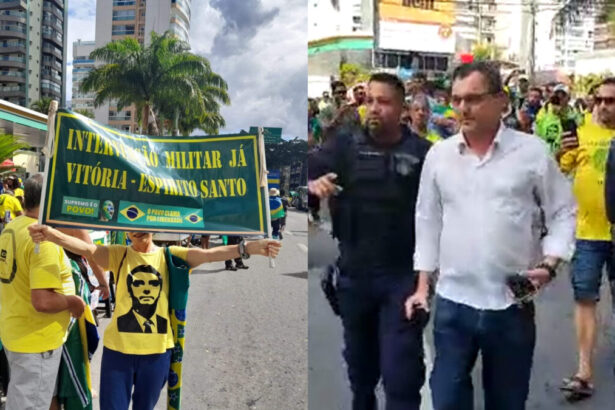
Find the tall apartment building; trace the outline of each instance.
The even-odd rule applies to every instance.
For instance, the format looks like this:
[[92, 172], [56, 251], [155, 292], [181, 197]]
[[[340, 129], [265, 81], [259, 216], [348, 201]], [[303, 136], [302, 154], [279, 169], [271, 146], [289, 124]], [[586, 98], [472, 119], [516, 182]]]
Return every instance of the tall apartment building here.
[[576, 61], [576, 57], [581, 54], [592, 52], [594, 48], [594, 39], [595, 19], [592, 14], [588, 12], [583, 18], [568, 24], [563, 29], [556, 32], [555, 39], [556, 60], [555, 61], [556, 66], [569, 72], [574, 72]]
[[65, 105], [66, 54], [66, 36], [67, 8], [65, 0], [0, 0], [0, 98], [22, 106], [28, 106], [43, 97], [48, 97], [59, 101], [60, 105]]
[[95, 66], [95, 61], [90, 59], [89, 55], [96, 47], [94, 41], [83, 41], [79, 40], [73, 43], [72, 94], [71, 106], [72, 110], [88, 110], [94, 113], [94, 103], [95, 93], [91, 92], [87, 93], [80, 92], [79, 88], [84, 78]]
[[[120, 0], [97, 0], [96, 14], [95, 47], [99, 48], [110, 42], [128, 37], [135, 37], [141, 44], [148, 45], [151, 31], [161, 34], [169, 30], [183, 40], [189, 42], [190, 21], [191, 15], [190, 0]], [[135, 132], [138, 128], [136, 111], [134, 107], [127, 107], [120, 111], [112, 104], [107, 103], [95, 109], [95, 121], [123, 130]]]
[[485, 0], [481, 1], [473, 0], [460, 0], [455, 3], [455, 15], [456, 19], [454, 29], [456, 36], [456, 51], [461, 52], [470, 52], [474, 44], [479, 43], [491, 43], [495, 42], [496, 30], [497, 4], [496, 0]]

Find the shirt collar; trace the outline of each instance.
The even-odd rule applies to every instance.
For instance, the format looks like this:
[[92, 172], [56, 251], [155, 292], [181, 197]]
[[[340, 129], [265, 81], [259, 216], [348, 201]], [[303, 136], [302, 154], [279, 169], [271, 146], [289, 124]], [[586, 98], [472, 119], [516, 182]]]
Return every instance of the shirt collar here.
[[[508, 130], [502, 122], [500, 122], [500, 126], [497, 132], [492, 145], [494, 149], [499, 149], [504, 147], [507, 140], [507, 138], [502, 135], [506, 133], [507, 129]], [[466, 140], [461, 131], [453, 137], [457, 145], [459, 154], [464, 154], [469, 147]]]
[[150, 323], [150, 327], [152, 331], [152, 333], [157, 333], [156, 324], [153, 320], [149, 320], [144, 317], [141, 315], [135, 310], [133, 310], [133, 311], [138, 322], [142, 330], [145, 332], [145, 322], [149, 321]]

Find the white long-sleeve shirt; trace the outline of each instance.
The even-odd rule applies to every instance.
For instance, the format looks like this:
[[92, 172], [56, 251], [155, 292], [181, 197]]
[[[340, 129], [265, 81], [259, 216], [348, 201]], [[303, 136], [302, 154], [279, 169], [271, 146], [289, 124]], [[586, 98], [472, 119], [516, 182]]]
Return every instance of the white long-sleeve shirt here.
[[447, 299], [479, 309], [500, 310], [508, 307], [515, 302], [507, 290], [505, 276], [532, 268], [540, 254], [540, 230], [535, 227], [540, 205], [544, 211], [548, 235], [542, 239], [542, 254], [568, 260], [574, 240], [576, 206], [570, 183], [560, 171], [546, 144], [539, 138], [507, 128], [502, 125], [490, 149], [482, 159], [472, 152], [461, 133], [435, 144], [428, 153], [422, 171], [416, 213], [416, 231], [415, 270], [431, 272], [440, 269], [436, 293]]

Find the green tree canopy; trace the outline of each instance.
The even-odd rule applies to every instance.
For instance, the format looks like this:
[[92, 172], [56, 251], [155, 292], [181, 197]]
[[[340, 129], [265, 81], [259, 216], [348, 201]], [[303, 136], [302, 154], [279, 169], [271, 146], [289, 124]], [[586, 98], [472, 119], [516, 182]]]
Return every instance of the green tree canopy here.
[[289, 166], [297, 162], [305, 161], [307, 154], [307, 141], [297, 138], [290, 140], [284, 140], [277, 144], [266, 144], [265, 147], [267, 166], [268, 169], [279, 169], [285, 166]]
[[92, 119], [96, 118], [95, 117], [94, 113], [92, 110], [86, 109], [78, 109], [73, 112], [75, 112]]
[[[167, 31], [161, 36], [152, 31], [150, 45], [144, 48], [135, 38], [127, 38], [109, 43], [93, 51], [89, 57], [106, 63], [91, 71], [84, 79], [80, 87], [83, 92], [96, 92], [95, 107], [109, 101], [115, 101], [118, 111], [133, 104], [138, 108], [138, 116], [141, 120], [143, 133], [150, 133], [146, 124], [153, 124], [151, 132], [155, 134], [160, 133], [157, 123], [164, 124], [164, 120], [173, 120], [178, 127], [182, 116], [192, 116], [203, 120], [198, 125], [207, 124], [207, 119], [217, 112], [219, 106], [210, 102], [229, 104], [230, 100], [227, 93], [228, 86], [222, 77], [213, 72], [207, 59], [189, 52], [189, 45]], [[158, 113], [162, 118], [150, 122], [150, 113]], [[213, 114], [209, 109], [215, 110]]]
[[20, 141], [18, 138], [13, 135], [9, 134], [2, 134], [0, 137], [0, 163], [8, 159], [12, 159], [16, 152], [16, 151], [24, 149], [29, 147], [29, 145]]
[[31, 104], [30, 108], [45, 115], [48, 115], [49, 107], [52, 101], [52, 98], [46, 97], [41, 98], [41, 99], [36, 101]]
[[475, 60], [477, 61], [496, 60], [500, 58], [501, 53], [495, 44], [489, 43], [476, 43], [472, 48], [472, 54]]
[[370, 74], [368, 70], [360, 65], [351, 63], [345, 63], [340, 66], [339, 72], [341, 81], [348, 87], [351, 87], [358, 83], [368, 81]]

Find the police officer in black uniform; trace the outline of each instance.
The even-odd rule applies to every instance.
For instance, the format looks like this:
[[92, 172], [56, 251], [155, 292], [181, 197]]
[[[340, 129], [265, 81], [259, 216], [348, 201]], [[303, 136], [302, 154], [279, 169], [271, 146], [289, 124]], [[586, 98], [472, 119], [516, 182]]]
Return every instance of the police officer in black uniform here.
[[367, 91], [367, 119], [365, 128], [345, 128], [328, 140], [321, 151], [309, 160], [310, 191], [321, 198], [330, 198], [333, 229], [333, 235], [338, 239], [340, 254], [337, 264], [340, 272], [336, 288], [337, 302], [344, 330], [344, 353], [353, 396], [353, 410], [376, 410], [375, 387], [382, 376], [386, 400], [386, 410], [418, 410], [420, 406], [420, 391], [425, 379], [422, 334], [427, 317], [427, 302], [423, 296], [412, 299], [413, 303], [424, 310], [415, 309], [409, 321], [403, 304], [410, 295], [414, 295], [417, 284], [412, 258], [415, 244], [414, 215], [421, 168], [430, 143], [400, 125], [404, 99], [404, 84], [394, 75], [379, 73], [371, 75]]

